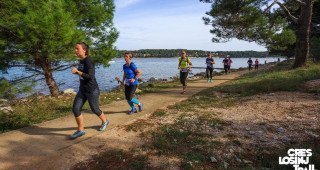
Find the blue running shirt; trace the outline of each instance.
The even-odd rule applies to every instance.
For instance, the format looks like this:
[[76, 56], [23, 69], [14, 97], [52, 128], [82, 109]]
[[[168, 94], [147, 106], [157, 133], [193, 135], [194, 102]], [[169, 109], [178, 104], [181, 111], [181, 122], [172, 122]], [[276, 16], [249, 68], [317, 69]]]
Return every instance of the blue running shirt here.
[[124, 63], [123, 68], [125, 75], [126, 78], [124, 83], [127, 85], [136, 85], [138, 84], [138, 80], [136, 78], [135, 80], [132, 84], [130, 81], [130, 79], [135, 78], [135, 72], [137, 69], [136, 65], [132, 62], [131, 62], [129, 66], [125, 64]]

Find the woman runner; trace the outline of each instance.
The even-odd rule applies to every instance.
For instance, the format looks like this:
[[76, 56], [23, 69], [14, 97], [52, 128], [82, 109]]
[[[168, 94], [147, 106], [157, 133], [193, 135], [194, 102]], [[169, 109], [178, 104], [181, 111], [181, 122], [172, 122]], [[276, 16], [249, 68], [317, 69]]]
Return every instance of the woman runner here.
[[134, 113], [137, 113], [137, 109], [135, 108], [134, 104], [138, 105], [138, 108], [140, 112], [143, 110], [143, 106], [144, 106], [139, 100], [133, 97], [137, 88], [138, 82], [138, 78], [141, 74], [141, 70], [137, 68], [135, 64], [131, 61], [132, 55], [130, 52], [126, 52], [124, 56], [125, 62], [126, 62], [123, 66], [123, 72], [124, 70], [123, 78], [123, 82], [125, 86], [125, 96], [128, 103], [130, 105], [131, 109], [128, 113], [130, 115]]
[[73, 107], [73, 111], [78, 127], [77, 131], [74, 134], [70, 135], [70, 139], [74, 139], [79, 137], [85, 134], [84, 127], [83, 117], [81, 113], [81, 110], [85, 102], [88, 101], [91, 109], [93, 113], [94, 113], [100, 118], [102, 122], [100, 128], [97, 130], [104, 131], [109, 123], [104, 114], [99, 107], [99, 97], [100, 93], [98, 85], [95, 76], [95, 68], [89, 56], [89, 47], [85, 42], [81, 42], [76, 44], [75, 49], [75, 53], [79, 59], [79, 63], [78, 68], [72, 67], [72, 73], [78, 75], [80, 79], [80, 83], [79, 90], [74, 100]]

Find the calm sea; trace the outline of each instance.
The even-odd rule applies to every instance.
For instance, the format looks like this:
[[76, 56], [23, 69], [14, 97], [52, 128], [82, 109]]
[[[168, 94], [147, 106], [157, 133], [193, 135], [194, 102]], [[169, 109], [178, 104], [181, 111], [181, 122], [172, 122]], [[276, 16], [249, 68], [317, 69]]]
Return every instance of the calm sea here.
[[[178, 58], [135, 58], [132, 60], [137, 66], [137, 67], [142, 69], [143, 75], [142, 77], [144, 81], [148, 81], [151, 77], [165, 79], [169, 79], [179, 74], [179, 70], [177, 68], [178, 62]], [[104, 67], [100, 66], [96, 67], [96, 77], [101, 91], [108, 91], [114, 88], [118, 85], [114, 78], [117, 76], [121, 78], [123, 74], [122, 67], [124, 63], [124, 59], [120, 58], [116, 58], [111, 61], [109, 67]], [[56, 81], [59, 85], [60, 90], [62, 91], [66, 89], [71, 88], [77, 91], [79, 86], [79, 80], [78, 76], [71, 73], [71, 69], [63, 71], [53, 73]], [[11, 68], [5, 74], [0, 72], [0, 76], [10, 80], [16, 77], [20, 77], [22, 74], [26, 74], [26, 70], [19, 68]], [[232, 58], [233, 62], [231, 69], [236, 69], [242, 67], [247, 67], [247, 58]], [[49, 92], [44, 80], [42, 80], [36, 84], [33, 89], [33, 92], [38, 92], [48, 94]], [[206, 67], [205, 58], [190, 58], [193, 66], [198, 67]], [[261, 64], [265, 64], [265, 61], [270, 62], [277, 61], [278, 58], [258, 58]], [[213, 66], [219, 68], [223, 67], [222, 62], [223, 58], [214, 58], [216, 64]], [[191, 75], [205, 71], [205, 69], [193, 69]], [[35, 79], [40, 79], [44, 77], [38, 77]], [[286, 60], [280, 57], [281, 61]], [[220, 70], [214, 70], [217, 71], [222, 71]], [[256, 58], [251, 58], [254, 60]]]

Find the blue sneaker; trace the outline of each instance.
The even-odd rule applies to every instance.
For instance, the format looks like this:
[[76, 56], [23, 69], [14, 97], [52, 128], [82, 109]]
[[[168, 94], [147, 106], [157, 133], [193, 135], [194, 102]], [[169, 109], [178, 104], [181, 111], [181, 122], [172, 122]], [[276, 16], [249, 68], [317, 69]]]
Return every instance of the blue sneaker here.
[[130, 110], [128, 113], [128, 115], [131, 115], [138, 112], [137, 111], [135, 108], [134, 110]]
[[138, 105], [138, 109], [140, 113], [143, 109], [144, 105], [145, 104], [140, 103], [142, 104]]
[[70, 139], [75, 139], [81, 136], [85, 135], [85, 131], [83, 130], [77, 130], [75, 133], [69, 136]]
[[107, 127], [107, 126], [109, 123], [108, 119], [107, 121], [102, 123], [101, 126], [98, 131], [105, 131]]

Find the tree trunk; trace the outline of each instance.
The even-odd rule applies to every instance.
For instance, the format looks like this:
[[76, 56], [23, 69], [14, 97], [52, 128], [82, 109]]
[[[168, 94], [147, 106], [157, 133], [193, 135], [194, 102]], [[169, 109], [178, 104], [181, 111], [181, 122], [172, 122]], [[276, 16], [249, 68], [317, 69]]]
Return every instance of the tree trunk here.
[[298, 28], [296, 32], [297, 40], [295, 50], [295, 61], [293, 67], [295, 68], [299, 67], [304, 66], [309, 56], [310, 44], [309, 40], [310, 34], [310, 28], [312, 16], [312, 12], [314, 0], [305, 0], [305, 5], [301, 5], [301, 9], [300, 14], [298, 21]]
[[44, 73], [45, 78], [47, 86], [48, 86], [51, 94], [51, 96], [56, 97], [59, 95], [59, 88], [57, 84], [54, 79], [52, 72], [52, 68], [50, 64], [47, 60], [42, 57], [38, 57], [36, 60], [36, 65], [40, 66], [42, 69]]

